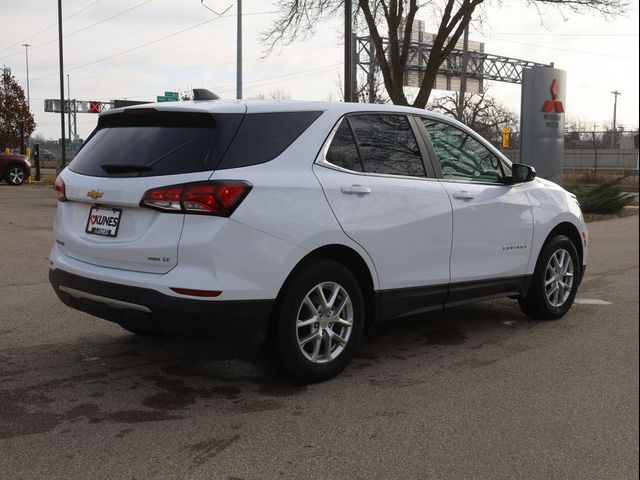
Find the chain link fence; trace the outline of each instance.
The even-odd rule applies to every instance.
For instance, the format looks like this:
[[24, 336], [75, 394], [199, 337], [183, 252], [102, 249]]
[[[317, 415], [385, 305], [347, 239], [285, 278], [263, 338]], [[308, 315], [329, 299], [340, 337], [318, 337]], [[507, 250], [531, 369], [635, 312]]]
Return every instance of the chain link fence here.
[[[638, 141], [638, 131], [624, 132], [618, 132], [614, 135], [612, 131], [572, 131], [565, 133], [564, 167], [565, 176], [573, 177], [581, 176], [585, 182], [591, 179], [596, 181], [612, 179], [618, 177], [630, 177], [635, 180], [636, 186], [638, 181], [639, 156]], [[519, 161], [519, 133], [511, 131], [509, 149], [502, 148], [502, 142], [492, 138], [492, 142], [513, 161]]]

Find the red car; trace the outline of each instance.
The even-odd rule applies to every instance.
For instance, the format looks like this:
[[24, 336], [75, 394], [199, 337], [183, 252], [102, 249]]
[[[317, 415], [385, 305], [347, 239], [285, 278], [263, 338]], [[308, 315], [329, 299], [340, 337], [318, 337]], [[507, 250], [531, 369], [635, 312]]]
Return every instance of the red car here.
[[9, 185], [21, 185], [31, 174], [31, 164], [27, 156], [25, 155], [9, 153], [0, 153], [0, 179], [4, 178]]

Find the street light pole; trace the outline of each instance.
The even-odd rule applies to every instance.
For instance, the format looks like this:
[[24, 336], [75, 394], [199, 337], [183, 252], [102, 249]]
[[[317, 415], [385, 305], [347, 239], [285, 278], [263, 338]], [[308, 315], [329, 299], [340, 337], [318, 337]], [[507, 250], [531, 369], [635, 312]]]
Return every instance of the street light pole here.
[[72, 138], [72, 134], [71, 113], [71, 107], [70, 86], [70, 75], [66, 73], [67, 79], [67, 99], [69, 107], [68, 112], [68, 132], [69, 144], [71, 147]]
[[27, 101], [28, 109], [30, 112], [30, 97], [29, 76], [29, 66], [28, 53], [28, 49], [31, 45], [26, 43], [21, 45], [25, 47], [26, 65], [26, 73]]
[[238, 100], [242, 99], [242, 0], [237, 0], [237, 76], [237, 94], [236, 96]]
[[[242, 99], [242, 0], [237, 0], [237, 65], [236, 78], [237, 88], [236, 95], [237, 99]], [[234, 5], [231, 5], [221, 12], [220, 13], [207, 6], [204, 2], [204, 0], [201, 0], [201, 5], [211, 11], [218, 17], [222, 16]]]
[[353, 85], [352, 70], [352, 20], [353, 16], [352, 11], [352, 0], [345, 0], [344, 3], [344, 53], [344, 102], [353, 102], [353, 93], [352, 89]]
[[458, 116], [458, 121], [463, 121], [463, 117], [465, 102], [465, 98], [467, 87], [467, 75], [468, 53], [469, 25], [467, 25], [464, 31], [463, 44], [463, 50], [461, 70], [460, 81], [460, 89], [459, 93], [457, 110]]
[[614, 105], [613, 118], [611, 147], [615, 149], [617, 137], [616, 121], [617, 111], [617, 99], [618, 95], [621, 95], [621, 92], [615, 90], [611, 92], [614, 96]]
[[58, 23], [59, 45], [59, 85], [60, 91], [61, 113], [61, 162], [60, 169], [64, 168], [66, 164], [65, 145], [65, 123], [64, 112], [65, 108], [64, 87], [63, 56], [63, 47], [62, 24], [62, 0], [58, 0]]

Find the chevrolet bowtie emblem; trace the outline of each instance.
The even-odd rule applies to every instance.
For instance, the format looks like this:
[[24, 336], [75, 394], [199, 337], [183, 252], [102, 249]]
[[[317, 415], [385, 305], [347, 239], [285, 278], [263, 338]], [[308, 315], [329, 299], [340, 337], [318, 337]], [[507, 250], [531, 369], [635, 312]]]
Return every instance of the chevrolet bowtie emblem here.
[[91, 190], [87, 192], [87, 196], [95, 200], [102, 197], [103, 196], [103, 192], [98, 190]]

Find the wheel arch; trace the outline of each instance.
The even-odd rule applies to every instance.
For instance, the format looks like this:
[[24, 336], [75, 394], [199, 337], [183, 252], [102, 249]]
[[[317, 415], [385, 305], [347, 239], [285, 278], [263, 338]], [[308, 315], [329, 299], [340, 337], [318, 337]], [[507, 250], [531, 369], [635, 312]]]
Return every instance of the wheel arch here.
[[538, 254], [538, 258], [544, 247], [552, 238], [558, 235], [564, 235], [570, 239], [574, 245], [578, 254], [580, 274], [578, 277], [580, 283], [582, 279], [584, 270], [584, 247], [580, 233], [577, 227], [572, 223], [568, 221], [563, 221], [554, 227], [546, 237]]
[[578, 253], [579, 258], [580, 262], [580, 268], [582, 268], [583, 261], [584, 255], [584, 251], [581, 237], [578, 228], [570, 222], [565, 221], [555, 226], [551, 231], [545, 240], [544, 245], [553, 237], [557, 235], [564, 235], [571, 239], [574, 244]]
[[321, 259], [332, 260], [345, 266], [356, 278], [361, 288], [365, 304], [365, 329], [377, 321], [378, 317], [378, 308], [376, 299], [374, 277], [376, 273], [372, 271], [362, 255], [352, 248], [341, 244], [331, 244], [317, 248], [306, 255], [299, 261], [291, 271], [283, 283], [276, 298], [271, 318], [269, 322], [268, 333], [273, 333], [276, 325], [275, 317], [278, 315], [279, 307], [283, 295], [292, 278], [311, 261]]

